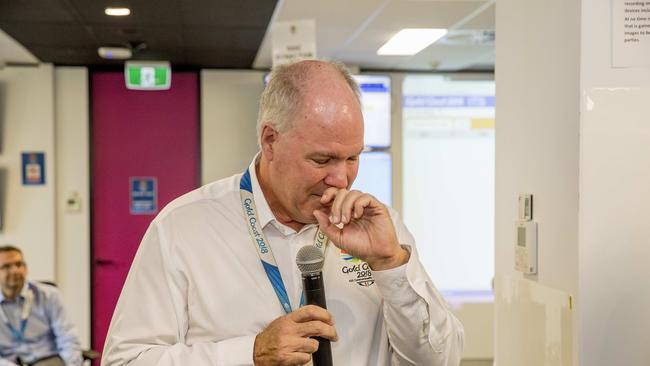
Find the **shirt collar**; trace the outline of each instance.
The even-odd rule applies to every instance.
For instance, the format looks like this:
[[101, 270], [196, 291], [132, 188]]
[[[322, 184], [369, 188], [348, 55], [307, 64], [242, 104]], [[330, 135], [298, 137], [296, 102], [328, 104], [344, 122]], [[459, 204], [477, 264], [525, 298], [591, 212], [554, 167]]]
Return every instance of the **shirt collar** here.
[[[27, 281], [25, 281], [25, 282], [22, 289], [17, 297], [17, 299], [23, 299], [25, 298], [28, 291], [29, 286], [29, 282]], [[0, 303], [5, 301], [6, 298], [5, 297], [3, 292], [1, 290], [0, 293]]]

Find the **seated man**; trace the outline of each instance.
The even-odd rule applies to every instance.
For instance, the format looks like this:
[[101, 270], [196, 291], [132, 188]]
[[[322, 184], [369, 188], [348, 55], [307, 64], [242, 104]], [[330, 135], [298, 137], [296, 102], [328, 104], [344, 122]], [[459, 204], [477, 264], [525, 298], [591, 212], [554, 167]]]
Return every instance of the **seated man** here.
[[0, 366], [17, 365], [81, 365], [82, 361], [80, 345], [73, 326], [66, 317], [59, 291], [54, 286], [26, 281], [27, 267], [21, 250], [12, 246], [0, 246], [0, 253]]

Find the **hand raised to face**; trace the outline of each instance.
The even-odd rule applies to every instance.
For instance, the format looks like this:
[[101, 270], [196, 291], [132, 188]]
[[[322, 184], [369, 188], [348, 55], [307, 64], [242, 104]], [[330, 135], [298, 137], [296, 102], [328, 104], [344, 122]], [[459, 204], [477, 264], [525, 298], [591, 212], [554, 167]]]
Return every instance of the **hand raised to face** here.
[[410, 254], [399, 245], [394, 226], [387, 208], [372, 195], [356, 190], [341, 189], [332, 187], [324, 191], [320, 203], [330, 207], [329, 213], [324, 209], [313, 212], [322, 230], [337, 247], [346, 251], [351, 255], [367, 262], [373, 270], [382, 270], [397, 267], [407, 262]]

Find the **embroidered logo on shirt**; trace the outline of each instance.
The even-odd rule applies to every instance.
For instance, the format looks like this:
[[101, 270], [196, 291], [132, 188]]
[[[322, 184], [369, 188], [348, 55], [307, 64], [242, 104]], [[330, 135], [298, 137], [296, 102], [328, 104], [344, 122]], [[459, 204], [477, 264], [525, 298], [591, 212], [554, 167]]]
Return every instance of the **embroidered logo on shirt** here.
[[348, 281], [352, 283], [353, 282], [360, 286], [367, 287], [371, 286], [375, 282], [372, 276], [372, 272], [368, 264], [360, 259], [352, 256], [345, 251], [341, 250], [342, 267], [341, 268], [342, 273], [348, 277]]

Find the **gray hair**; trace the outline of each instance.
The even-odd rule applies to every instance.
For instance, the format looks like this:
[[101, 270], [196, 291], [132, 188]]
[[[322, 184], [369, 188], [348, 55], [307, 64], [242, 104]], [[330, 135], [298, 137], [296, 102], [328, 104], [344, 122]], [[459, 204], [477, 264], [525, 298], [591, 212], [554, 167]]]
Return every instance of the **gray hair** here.
[[[268, 121], [279, 133], [283, 133], [287, 131], [292, 127], [291, 122], [296, 112], [300, 109], [302, 102], [303, 86], [309, 75], [310, 69], [304, 59], [275, 67], [270, 74], [268, 84], [261, 95], [257, 123], [257, 141], [259, 146], [263, 124]], [[356, 97], [357, 100], [361, 105], [360, 92], [359, 86], [345, 65], [337, 61], [317, 60], [306, 60], [322, 62], [330, 66], [337, 71], [351, 89]]]

